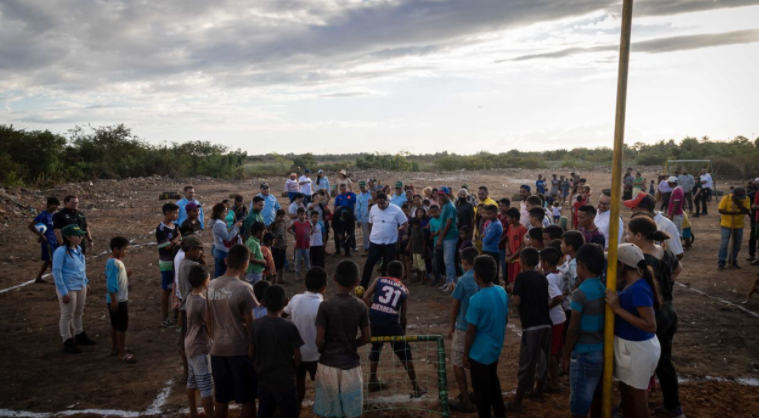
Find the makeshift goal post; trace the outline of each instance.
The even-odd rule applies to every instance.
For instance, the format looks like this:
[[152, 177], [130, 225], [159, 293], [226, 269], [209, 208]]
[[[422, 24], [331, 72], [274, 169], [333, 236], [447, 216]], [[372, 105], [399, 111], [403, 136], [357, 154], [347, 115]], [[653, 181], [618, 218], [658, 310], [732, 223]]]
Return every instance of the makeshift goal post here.
[[717, 191], [715, 174], [713, 168], [713, 164], [711, 159], [695, 160], [667, 160], [665, 167], [665, 172], [667, 176], [677, 175], [674, 173], [679, 173], [683, 168], [687, 169], [688, 173], [697, 178], [701, 169], [706, 169], [708, 173], [712, 176], [713, 184], [713, 189], [714, 196], [717, 196], [716, 191]]
[[[385, 390], [373, 392], [369, 390], [370, 360], [371, 344], [368, 345], [361, 357], [364, 389], [364, 397], [363, 414], [370, 414], [385, 411], [408, 411], [410, 416], [419, 416], [418, 413], [439, 415], [445, 418], [449, 418], [450, 414], [448, 398], [445, 347], [444, 338], [439, 335], [413, 335], [409, 336], [382, 336], [372, 337], [371, 342], [383, 344], [377, 371], [378, 380], [387, 386]], [[426, 390], [426, 394], [417, 398], [410, 397], [414, 389], [404, 366], [394, 351], [392, 343], [405, 342], [409, 345], [418, 384]]]

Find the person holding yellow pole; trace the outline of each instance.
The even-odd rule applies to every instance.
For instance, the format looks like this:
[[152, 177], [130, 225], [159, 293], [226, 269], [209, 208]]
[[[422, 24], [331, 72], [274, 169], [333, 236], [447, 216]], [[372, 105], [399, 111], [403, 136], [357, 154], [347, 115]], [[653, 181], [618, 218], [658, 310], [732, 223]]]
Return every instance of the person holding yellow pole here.
[[634, 244], [624, 243], [617, 248], [617, 280], [625, 284], [624, 289], [618, 293], [607, 289], [606, 294], [606, 303], [615, 314], [614, 365], [614, 377], [619, 380], [619, 390], [622, 396], [621, 407], [625, 418], [649, 418], [647, 387], [651, 377], [655, 372], [661, 353], [661, 349], [656, 333], [657, 327], [655, 313], [661, 306], [661, 299], [656, 281], [641, 249]]

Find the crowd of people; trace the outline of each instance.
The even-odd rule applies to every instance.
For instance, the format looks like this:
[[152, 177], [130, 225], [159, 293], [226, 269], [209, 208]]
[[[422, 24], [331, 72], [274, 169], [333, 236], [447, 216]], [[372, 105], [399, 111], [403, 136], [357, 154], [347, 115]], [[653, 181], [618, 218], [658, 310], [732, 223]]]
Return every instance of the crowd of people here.
[[[179, 327], [181, 356], [192, 418], [198, 417], [197, 393], [206, 415], [226, 417], [230, 401], [242, 405], [242, 416], [297, 417], [306, 394], [306, 375], [315, 383], [314, 413], [323, 417], [361, 416], [363, 389], [359, 347], [370, 343], [372, 336], [403, 336], [407, 332], [409, 293], [414, 286], [437, 286], [452, 297], [450, 315], [451, 361], [460, 395], [449, 402], [452, 409], [488, 418], [523, 409], [523, 398], [562, 391], [562, 375], [569, 374], [570, 410], [573, 417], [600, 416], [600, 383], [603, 370], [603, 329], [605, 306], [610, 306], [615, 315], [614, 372], [623, 399], [617, 408], [627, 418], [648, 416], [647, 391], [659, 382], [664, 400], [658, 412], [673, 417], [684, 417], [678, 394], [677, 373], [672, 361], [673, 340], [679, 320], [673, 301], [673, 284], [683, 269], [681, 260], [693, 234], [687, 217], [696, 201], [696, 216], [705, 216], [714, 184], [706, 171], [696, 180], [684, 170], [647, 188], [644, 177], [624, 176], [623, 204], [633, 212], [629, 220], [611, 219], [611, 189], [602, 189], [595, 197], [588, 182], [575, 173], [520, 185], [518, 200], [491, 198], [487, 186], [479, 186], [473, 195], [466, 184], [456, 191], [448, 186], [419, 188], [397, 180], [391, 187], [371, 178], [353, 183], [344, 170], [332, 187], [321, 169], [313, 180], [309, 170], [288, 177], [284, 187], [288, 202], [283, 206], [266, 183], [260, 183], [260, 192], [246, 204], [242, 196], [212, 204], [208, 221], [191, 185], [184, 188], [184, 199], [162, 205], [162, 219], [156, 230], [161, 287], [161, 326]], [[28, 227], [41, 239], [43, 264], [38, 279], [51, 267], [60, 305], [60, 332], [65, 352], [74, 353], [97, 343], [86, 335], [81, 318], [87, 295], [86, 242], [94, 246], [92, 231], [74, 196], [66, 196], [60, 212], [57, 198], [48, 198], [47, 207]], [[130, 244], [125, 237], [110, 240], [111, 255], [105, 265], [108, 310], [112, 329], [111, 354], [127, 364], [138, 361], [125, 345], [128, 322], [128, 284], [131, 273], [125, 266]], [[722, 236], [717, 268], [737, 267], [745, 215], [752, 215], [752, 260], [759, 198], [759, 177], [748, 188], [734, 188], [719, 202]], [[498, 369], [511, 307], [517, 311], [522, 330], [517, 389], [514, 399], [504, 403]], [[605, 289], [606, 259], [612, 221], [619, 224], [617, 292]], [[404, 342], [393, 342], [393, 349], [407, 373], [416, 398], [428, 391], [418, 383], [411, 348]], [[370, 352], [369, 392], [387, 390], [377, 373], [382, 343], [373, 343]], [[324, 299], [330, 276], [325, 269], [325, 256], [341, 258], [331, 275], [336, 295]], [[213, 267], [206, 256], [201, 235], [211, 230]], [[288, 278], [305, 285], [305, 292], [287, 296]], [[331, 232], [335, 252], [328, 252]], [[365, 258], [361, 269], [353, 256]]]

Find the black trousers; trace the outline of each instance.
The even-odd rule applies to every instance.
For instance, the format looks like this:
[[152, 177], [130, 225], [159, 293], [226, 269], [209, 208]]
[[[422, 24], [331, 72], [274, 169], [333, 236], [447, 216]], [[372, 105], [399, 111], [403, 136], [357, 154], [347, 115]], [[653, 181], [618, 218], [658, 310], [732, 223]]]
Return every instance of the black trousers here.
[[662, 201], [660, 208], [660, 211], [666, 211], [668, 207], [669, 201], [671, 196], [671, 192], [661, 193]]
[[697, 195], [694, 199], [695, 206], [696, 210], [696, 214], [699, 215], [702, 213], [707, 215], [707, 198], [706, 193], [702, 192]]
[[496, 275], [493, 281], [494, 286], [495, 285], [499, 285], [499, 278], [498, 280], [500, 269], [500, 263], [499, 259], [500, 257], [500, 253], [496, 252], [489, 252], [483, 251], [482, 254], [490, 256], [495, 261], [497, 269], [496, 270]]
[[381, 274], [386, 275], [387, 266], [391, 261], [395, 260], [397, 243], [385, 244], [379, 244], [370, 242], [369, 250], [364, 268], [360, 285], [366, 289], [370, 283], [373, 270], [377, 262], [381, 259], [382, 261], [382, 267]]
[[324, 246], [311, 246], [309, 253], [310, 258], [311, 266], [318, 266], [324, 268], [325, 266]]
[[479, 418], [491, 418], [491, 416], [498, 418], [505, 418], [505, 406], [500, 383], [497, 372], [498, 361], [487, 365], [479, 363], [469, 358], [471, 378], [475, 396], [475, 402], [477, 409]]
[[678, 327], [678, 320], [677, 313], [671, 302], [666, 302], [656, 314], [657, 330], [656, 334], [661, 347], [661, 355], [656, 370], [656, 374], [659, 380], [663, 396], [663, 405], [668, 409], [674, 409], [681, 406], [679, 399], [679, 390], [677, 373], [672, 361], [672, 350], [673, 340]]
[[335, 237], [334, 235], [335, 247], [336, 253], [340, 253], [341, 249], [347, 255], [349, 255], [351, 250], [355, 245], [355, 228], [348, 231], [335, 230]]

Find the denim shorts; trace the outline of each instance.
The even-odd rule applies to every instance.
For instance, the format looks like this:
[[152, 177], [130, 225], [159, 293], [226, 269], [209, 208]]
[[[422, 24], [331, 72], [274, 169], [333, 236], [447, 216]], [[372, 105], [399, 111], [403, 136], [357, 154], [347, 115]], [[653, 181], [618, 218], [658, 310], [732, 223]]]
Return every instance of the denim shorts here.
[[572, 415], [581, 416], [587, 416], [590, 410], [594, 397], [601, 397], [601, 382], [603, 371], [603, 351], [599, 351], [584, 353], [578, 353], [574, 350], [571, 355], [570, 368], [570, 384], [571, 388], [570, 403], [570, 410]]

